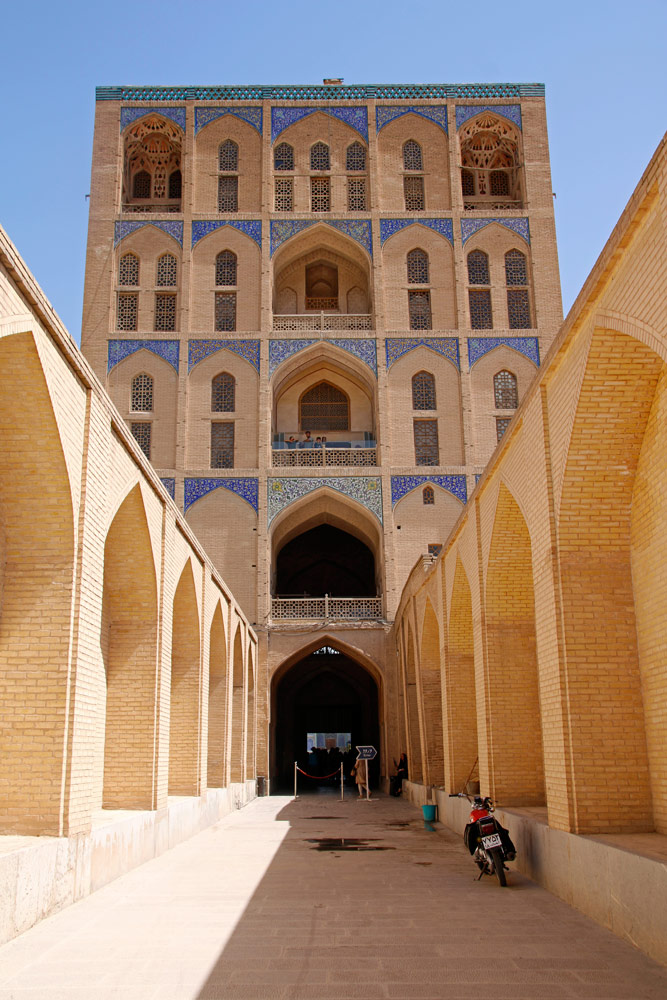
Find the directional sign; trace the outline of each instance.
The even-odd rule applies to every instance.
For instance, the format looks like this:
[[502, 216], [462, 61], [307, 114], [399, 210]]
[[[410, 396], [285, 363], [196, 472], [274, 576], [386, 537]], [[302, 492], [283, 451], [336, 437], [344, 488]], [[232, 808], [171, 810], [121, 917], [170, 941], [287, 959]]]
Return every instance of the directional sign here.
[[374, 746], [357, 746], [358, 756], [357, 760], [373, 760], [377, 756], [377, 752]]

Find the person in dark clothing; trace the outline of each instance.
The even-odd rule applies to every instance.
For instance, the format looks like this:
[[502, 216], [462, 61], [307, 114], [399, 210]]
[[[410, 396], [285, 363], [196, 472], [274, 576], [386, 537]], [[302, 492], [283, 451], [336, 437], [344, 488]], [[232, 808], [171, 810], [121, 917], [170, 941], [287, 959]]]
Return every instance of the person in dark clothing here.
[[390, 793], [396, 797], [401, 795], [403, 780], [408, 780], [408, 762], [406, 752], [401, 753], [399, 761], [394, 760], [394, 765], [396, 769], [396, 774], [390, 778]]

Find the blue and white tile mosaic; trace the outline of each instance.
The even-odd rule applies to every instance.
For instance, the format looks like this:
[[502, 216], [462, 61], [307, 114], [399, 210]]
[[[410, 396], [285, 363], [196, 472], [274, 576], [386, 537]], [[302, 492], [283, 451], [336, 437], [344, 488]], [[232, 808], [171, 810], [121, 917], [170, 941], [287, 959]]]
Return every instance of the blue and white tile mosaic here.
[[446, 134], [448, 131], [447, 106], [376, 106], [376, 131], [378, 132], [385, 126], [397, 118], [410, 113], [418, 115], [433, 121], [443, 129]]
[[330, 115], [346, 123], [359, 133], [367, 142], [368, 138], [368, 120], [366, 107], [271, 107], [271, 142], [275, 142], [276, 138], [287, 128], [296, 122], [312, 114], [319, 112]]
[[121, 132], [129, 125], [140, 118], [153, 114], [157, 114], [172, 121], [176, 124], [184, 131], [186, 127], [186, 111], [185, 107], [166, 107], [134, 108], [122, 107], [120, 114], [120, 128]]
[[479, 474], [475, 474], [475, 485], [477, 485], [483, 474], [481, 473]]
[[375, 375], [377, 375], [377, 354], [376, 341], [371, 339], [327, 339], [326, 343], [329, 343], [357, 357], [371, 368]]
[[209, 221], [193, 221], [192, 229], [191, 245], [193, 249], [199, 241], [218, 229], [226, 226], [230, 226], [242, 232], [255, 241], [261, 249], [262, 229], [262, 225], [261, 220], [211, 220]]
[[200, 362], [211, 355], [223, 350], [228, 350], [238, 355], [253, 366], [258, 373], [260, 364], [260, 341], [235, 339], [231, 340], [209, 340], [200, 339], [188, 341], [188, 373]]
[[296, 339], [294, 340], [272, 340], [269, 344], [269, 378], [274, 373], [278, 366], [295, 354], [317, 342], [315, 339]]
[[116, 247], [124, 238], [146, 226], [152, 226], [164, 232], [178, 242], [182, 248], [183, 244], [183, 221], [166, 221], [154, 220], [150, 221], [136, 220], [126, 220], [114, 222], [114, 247]]
[[424, 346], [445, 357], [460, 369], [459, 342], [457, 338], [388, 338], [385, 340], [387, 369], [402, 356], [420, 346]]
[[483, 356], [499, 346], [506, 346], [512, 348], [526, 357], [538, 367], [540, 364], [538, 339], [533, 337], [490, 337], [478, 338], [468, 338], [468, 354], [470, 367]]
[[138, 351], [144, 349], [162, 358], [170, 364], [178, 373], [179, 363], [179, 341], [175, 340], [108, 340], [108, 373], [112, 370], [117, 364]]
[[451, 219], [441, 219], [404, 218], [400, 219], [384, 219], [380, 220], [380, 234], [381, 244], [396, 233], [412, 225], [421, 225], [431, 229], [443, 236], [453, 245], [453, 223]]
[[283, 510], [295, 501], [308, 494], [324, 487], [328, 487], [358, 502], [376, 516], [382, 524], [382, 484], [378, 477], [353, 477], [305, 478], [269, 478], [267, 482], [268, 502], [268, 525]]
[[275, 220], [270, 222], [270, 238], [271, 246], [270, 251], [271, 255], [287, 240], [313, 225], [323, 223], [332, 227], [350, 237], [360, 244], [372, 258], [372, 240], [370, 220], [334, 220], [316, 219], [314, 220]]
[[486, 111], [495, 113], [509, 120], [522, 130], [521, 105], [493, 106], [464, 106], [456, 105], [456, 124], [457, 130], [467, 121], [481, 112]]
[[258, 508], [258, 478], [241, 477], [239, 478], [186, 478], [184, 482], [184, 513], [200, 499], [214, 490], [221, 488], [234, 492], [250, 505], [257, 514]]
[[175, 499], [175, 478], [162, 478], [161, 481], [165, 489], [173, 500]]
[[406, 495], [413, 490], [427, 483], [431, 483], [440, 487], [450, 493], [464, 505], [467, 501], [466, 475], [420, 475], [418, 476], [391, 476], [392, 509]]
[[244, 121], [249, 124], [262, 134], [263, 120], [263, 111], [261, 107], [239, 107], [230, 105], [224, 108], [195, 108], [195, 135], [207, 125], [225, 115], [230, 114]]
[[324, 343], [333, 345], [355, 356], [369, 366], [375, 375], [377, 375], [377, 352], [376, 341], [372, 339], [328, 338], [326, 340], [320, 339], [278, 340], [269, 342], [269, 376], [270, 378], [280, 364], [300, 351], [316, 343]]
[[478, 219], [465, 219], [461, 221], [461, 229], [462, 243], [465, 244], [476, 232], [493, 223], [499, 224], [512, 231], [530, 244], [529, 220], [526, 218], [496, 218]]

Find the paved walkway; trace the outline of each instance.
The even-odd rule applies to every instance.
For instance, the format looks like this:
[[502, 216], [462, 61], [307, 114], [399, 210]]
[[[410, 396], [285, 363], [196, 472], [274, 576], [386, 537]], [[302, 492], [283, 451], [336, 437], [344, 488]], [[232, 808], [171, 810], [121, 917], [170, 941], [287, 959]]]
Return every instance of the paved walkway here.
[[[32, 929], [0, 949], [0, 1000], [329, 1000], [380, 998], [434, 1000], [583, 998], [596, 1000], [666, 1000], [667, 971], [514, 871], [505, 890], [493, 879], [475, 880], [476, 870], [458, 838], [447, 831], [427, 832], [417, 810], [405, 801], [384, 798], [366, 803], [351, 797], [342, 803], [331, 793], [319, 793], [293, 803], [287, 798], [264, 798]], [[371, 850], [343, 851], [334, 838], [363, 838]]]

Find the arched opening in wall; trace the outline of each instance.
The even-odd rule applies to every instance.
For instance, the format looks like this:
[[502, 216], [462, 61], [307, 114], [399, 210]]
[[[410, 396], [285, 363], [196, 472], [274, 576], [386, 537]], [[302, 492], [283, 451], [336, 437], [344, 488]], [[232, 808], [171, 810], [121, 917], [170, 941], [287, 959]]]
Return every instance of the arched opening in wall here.
[[324, 261], [319, 261], [306, 266], [305, 274], [306, 294], [305, 307], [306, 311], [314, 310], [319, 311], [338, 311], [338, 267]]
[[522, 207], [523, 201], [522, 178], [523, 172], [521, 135], [518, 128], [508, 120], [490, 111], [484, 111], [465, 122], [459, 132], [461, 155], [461, 177], [464, 208], [469, 211], [480, 208], [509, 209]]
[[252, 648], [250, 648], [248, 655], [248, 678], [247, 717], [246, 760], [246, 780], [252, 780], [255, 776], [256, 742], [257, 731], [256, 720], [255, 664]]
[[531, 541], [526, 523], [519, 507], [507, 488], [500, 484], [486, 575], [486, 621], [488, 665], [486, 699], [487, 722], [485, 747], [480, 750], [482, 791], [504, 805], [544, 805], [545, 789], [535, 627], [535, 615]]
[[420, 654], [420, 671], [422, 706], [422, 713], [424, 721], [425, 758], [424, 763], [424, 780], [426, 784], [444, 786], [443, 717], [439, 625], [432, 605], [427, 598], [423, 621]]
[[232, 697], [232, 713], [231, 717], [232, 733], [230, 756], [230, 781], [238, 783], [244, 780], [244, 722], [245, 710], [243, 649], [241, 629], [239, 625], [236, 631], [233, 648], [233, 657], [232, 676], [233, 680]]
[[410, 780], [419, 783], [424, 780], [424, 772], [422, 756], [422, 744], [419, 711], [419, 698], [417, 684], [414, 643], [412, 630], [409, 624], [405, 636], [405, 675], [404, 679], [405, 691], [406, 722], [409, 748], [408, 753], [408, 774]]
[[372, 551], [357, 537], [334, 526], [324, 523], [300, 534], [285, 545], [278, 553], [276, 563], [276, 597], [321, 597], [327, 594], [333, 597], [376, 597], [375, 562]]
[[200, 638], [198, 605], [192, 564], [189, 559], [182, 572], [176, 591], [173, 604], [170, 729], [169, 744], [169, 773], [168, 790], [170, 795], [194, 796], [199, 793], [200, 691]]
[[465, 790], [467, 782], [477, 782], [470, 789], [479, 791], [478, 732], [474, 655], [472, 604], [470, 587], [461, 560], [457, 557], [449, 613], [447, 653], [443, 703], [444, 712], [445, 786], [449, 794]]
[[[373, 745], [380, 751], [379, 694], [377, 681], [365, 666], [350, 653], [344, 652], [332, 639], [325, 639], [300, 658], [293, 658], [275, 673], [271, 687], [272, 709], [272, 755], [271, 764], [272, 790], [279, 793], [293, 788], [295, 760], [303, 771], [318, 778], [334, 773], [334, 777], [323, 781], [309, 779], [299, 774], [299, 792], [320, 790], [329, 786], [337, 791], [340, 786], [339, 770], [342, 762], [346, 783], [351, 781], [349, 773], [357, 756], [356, 745]], [[380, 753], [369, 767], [370, 786], [376, 786], [381, 772]]]
[[100, 643], [106, 678], [106, 703], [102, 807], [109, 809], [149, 809], [153, 807], [155, 714], [158, 624], [157, 607], [157, 585], [154, 558], [141, 490], [138, 484], [123, 501], [110, 526], [104, 548], [103, 604]]
[[207, 787], [224, 787], [227, 783], [226, 741], [227, 737], [227, 663], [226, 640], [221, 604], [218, 602], [210, 628], [209, 661], [208, 732]]
[[124, 136], [124, 160], [122, 210], [126, 212], [179, 212], [181, 208], [181, 161], [183, 132], [176, 124], [157, 114], [148, 114], [126, 128]]

